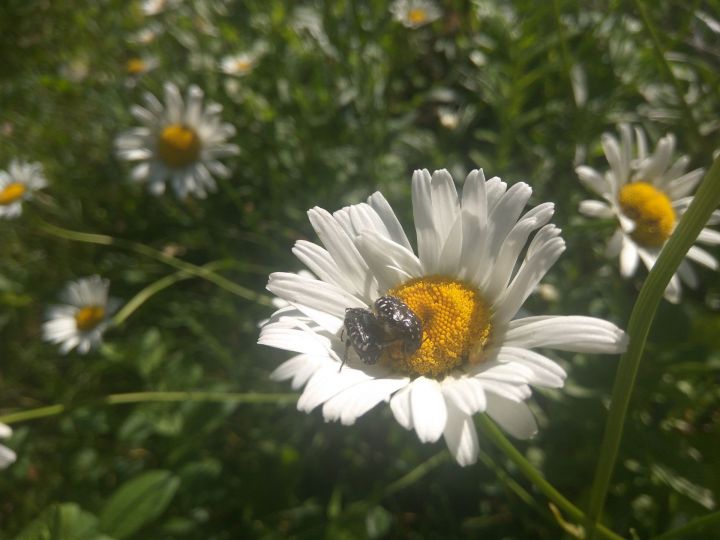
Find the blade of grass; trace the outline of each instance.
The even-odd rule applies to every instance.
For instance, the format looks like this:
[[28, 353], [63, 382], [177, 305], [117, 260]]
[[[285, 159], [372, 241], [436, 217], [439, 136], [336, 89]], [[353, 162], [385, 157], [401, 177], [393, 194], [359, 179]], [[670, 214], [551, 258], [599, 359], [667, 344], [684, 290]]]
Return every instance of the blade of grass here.
[[107, 235], [95, 234], [69, 230], [39, 220], [38, 224], [40, 229], [47, 233], [60, 238], [75, 241], [108, 246], [112, 245], [131, 250], [140, 255], [151, 258], [192, 275], [205, 279], [223, 289], [244, 299], [268, 306], [272, 306], [271, 300], [268, 296], [260, 294], [239, 285], [212, 271], [177, 258], [140, 243], [117, 238]]
[[720, 156], [713, 164], [696, 193], [693, 201], [681, 219], [675, 231], [663, 249], [656, 263], [645, 281], [631, 314], [627, 329], [629, 336], [628, 349], [620, 360], [612, 392], [611, 402], [589, 502], [586, 524], [589, 540], [594, 537], [593, 526], [598, 523], [604, 504], [619, 448], [629, 403], [648, 333], [656, 311], [668, 283], [691, 246], [720, 202]]
[[82, 406], [99, 404], [104, 405], [116, 405], [152, 402], [179, 402], [183, 401], [206, 402], [229, 402], [243, 404], [268, 404], [287, 405], [295, 402], [299, 394], [291, 393], [250, 393], [177, 391], [175, 392], [142, 392], [111, 394], [97, 400], [80, 402], [69, 405], [58, 404], [19, 411], [0, 416], [0, 423], [11, 424], [55, 416]]
[[691, 533], [701, 532], [706, 529], [709, 533], [709, 527], [713, 525], [720, 525], [720, 510], [707, 515], [693, 520], [682, 526], [655, 537], [653, 540], [679, 540], [688, 538]]

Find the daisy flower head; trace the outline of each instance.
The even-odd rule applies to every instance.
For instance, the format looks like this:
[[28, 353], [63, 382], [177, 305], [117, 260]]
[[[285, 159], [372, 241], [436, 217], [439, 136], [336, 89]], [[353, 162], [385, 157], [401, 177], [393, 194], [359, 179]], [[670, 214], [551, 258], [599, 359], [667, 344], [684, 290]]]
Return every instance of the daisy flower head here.
[[7, 170], [0, 170], [0, 218], [11, 219], [20, 216], [22, 212], [22, 202], [31, 199], [34, 191], [47, 187], [47, 182], [44, 176], [42, 165], [38, 163], [29, 163], [17, 160], [12, 160]]
[[249, 74], [256, 66], [260, 58], [259, 52], [245, 51], [226, 56], [221, 59], [219, 67], [222, 72], [228, 75], [239, 77]]
[[142, 125], [120, 134], [115, 142], [118, 158], [137, 163], [130, 174], [133, 180], [148, 183], [149, 190], [156, 195], [164, 193], [168, 178], [177, 196], [182, 199], [191, 194], [201, 198], [206, 197], [208, 191], [216, 191], [215, 177], [227, 177], [231, 172], [219, 159], [237, 154], [239, 149], [236, 145], [227, 143], [227, 139], [235, 134], [235, 127], [220, 120], [221, 106], [212, 102], [203, 106], [203, 91], [195, 85], [191, 85], [184, 100], [175, 84], [167, 82], [164, 87], [164, 104], [149, 92], [144, 95], [145, 106], [134, 106], [131, 111], [133, 115]]
[[[603, 174], [592, 168], [584, 165], [577, 167], [576, 171], [582, 183], [604, 200], [585, 200], [580, 203], [579, 211], [589, 217], [617, 219], [618, 226], [607, 247], [608, 256], [619, 256], [620, 272], [625, 279], [634, 276], [641, 260], [648, 270], [652, 269], [663, 247], [673, 232], [680, 218], [693, 200], [692, 194], [704, 172], [702, 168], [686, 172], [690, 159], [686, 155], [674, 160], [675, 136], [668, 134], [659, 140], [654, 151], [649, 154], [646, 136], [640, 127], [633, 129], [624, 123], [619, 127], [620, 139], [609, 133], [602, 135], [602, 146], [610, 168]], [[692, 288], [698, 286], [698, 277], [689, 260], [714, 270], [718, 269], [718, 260], [706, 251], [694, 244], [690, 249], [666, 288], [664, 297], [673, 304], [679, 302], [681, 297], [681, 281]], [[697, 240], [699, 244], [720, 245], [720, 233], [710, 228], [703, 228]], [[716, 211], [708, 224], [720, 223], [720, 212]]]
[[433, 2], [429, 0], [396, 0], [389, 6], [394, 19], [406, 27], [415, 29], [431, 23], [440, 17], [442, 13], [439, 7]]
[[422, 442], [434, 442], [442, 436], [454, 458], [463, 466], [476, 462], [479, 444], [472, 416], [485, 411], [510, 434], [521, 439], [532, 436], [538, 427], [525, 401], [531, 394], [530, 386], [562, 388], [566, 374], [563, 368], [533, 348], [543, 348], [592, 353], [616, 353], [625, 349], [626, 335], [614, 325], [601, 319], [579, 316], [542, 316], [515, 318], [521, 306], [565, 248], [559, 229], [550, 223], [555, 205], [546, 202], [522, 214], [532, 190], [525, 182], [509, 187], [497, 177], [486, 181], [480, 169], [469, 173], [460, 196], [448, 171], [417, 170], [413, 175], [412, 200], [418, 250], [416, 254], [393, 210], [380, 192], [371, 195], [366, 204], [356, 204], [331, 213], [316, 207], [307, 212], [323, 246], [300, 239], [292, 251], [314, 275], [313, 279], [293, 273], [272, 273], [267, 289], [291, 305], [277, 310], [261, 331], [259, 343], [297, 353], [272, 373], [275, 380], [292, 379], [293, 388], [304, 387], [297, 409], [308, 412], [321, 405], [325, 421], [338, 420], [347, 426], [381, 402], [389, 402], [394, 417], [404, 428], [414, 430]]
[[46, 313], [46, 320], [43, 325], [43, 339], [59, 345], [61, 354], [65, 354], [76, 347], [79, 354], [84, 354], [99, 346], [102, 340], [102, 335], [108, 326], [110, 317], [119, 306], [119, 300], [108, 297], [109, 281], [95, 275], [69, 282], [62, 291], [61, 298], [63, 304], [50, 306]]
[[[16, 456], [15, 452], [8, 448], [3, 445], [0, 445], [0, 469], [4, 469], [11, 465], [16, 460]], [[0, 423], [0, 439], [4, 439], [8, 438], [12, 435], [12, 431], [10, 427], [4, 424]]]

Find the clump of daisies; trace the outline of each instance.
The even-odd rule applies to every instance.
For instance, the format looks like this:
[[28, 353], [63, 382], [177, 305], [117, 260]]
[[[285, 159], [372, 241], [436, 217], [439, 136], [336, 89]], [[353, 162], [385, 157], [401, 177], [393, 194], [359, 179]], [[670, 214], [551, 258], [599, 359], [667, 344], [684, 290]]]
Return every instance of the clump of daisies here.
[[94, 275], [67, 283], [61, 294], [62, 305], [53, 305], [48, 307], [42, 330], [44, 340], [60, 345], [60, 354], [65, 354], [76, 348], [80, 354], [85, 354], [101, 344], [102, 336], [110, 321], [110, 317], [120, 305], [119, 300], [108, 297], [110, 281]]
[[484, 411], [513, 436], [526, 439], [537, 431], [536, 421], [525, 402], [534, 387], [562, 388], [567, 373], [557, 363], [534, 349], [545, 348], [588, 353], [620, 353], [626, 348], [626, 334], [611, 322], [584, 316], [537, 316], [516, 318], [523, 304], [566, 247], [558, 228], [549, 223], [555, 207], [548, 202], [522, 213], [533, 191], [522, 181], [510, 187], [496, 177], [486, 181], [480, 169], [469, 173], [460, 196], [448, 171], [417, 170], [413, 175], [412, 200], [417, 242], [417, 253], [383, 194], [375, 193], [364, 203], [345, 207], [332, 214], [316, 206], [307, 213], [322, 245], [303, 240], [296, 242], [293, 252], [312, 273], [313, 278], [296, 273], [273, 273], [267, 289], [290, 304], [277, 310], [261, 331], [259, 343], [296, 353], [271, 374], [275, 380], [291, 379], [294, 388], [304, 388], [297, 407], [306, 413], [322, 405], [323, 417], [350, 425], [380, 402], [389, 402], [394, 417], [404, 428], [415, 430], [421, 442], [433, 442], [443, 436], [452, 455], [462, 466], [476, 462], [479, 447], [472, 415]]
[[34, 192], [47, 186], [47, 181], [44, 176], [42, 165], [38, 163], [30, 163], [18, 160], [12, 160], [7, 170], [0, 170], [0, 218], [11, 219], [20, 216], [22, 212], [22, 203], [32, 198]]
[[202, 198], [216, 189], [215, 177], [229, 177], [230, 171], [220, 160], [226, 157], [236, 155], [239, 151], [239, 147], [226, 141], [235, 134], [235, 127], [221, 121], [220, 114], [223, 107], [213, 102], [203, 105], [203, 90], [191, 84], [184, 101], [176, 84], [166, 83], [164, 87], [164, 104], [149, 92], [144, 95], [145, 106], [134, 106], [131, 110], [132, 114], [142, 125], [119, 135], [115, 142], [118, 158], [137, 163], [130, 174], [133, 180], [148, 183], [149, 190], [156, 195], [164, 193], [168, 179], [177, 196], [181, 198], [192, 195]]
[[442, 13], [439, 7], [433, 2], [429, 0], [396, 0], [389, 6], [394, 19], [406, 27], [415, 29], [431, 23], [438, 19]]
[[[576, 171], [583, 184], [603, 198], [603, 201], [591, 200], [582, 201], [579, 209], [584, 215], [597, 218], [612, 218], [617, 220], [618, 226], [607, 247], [608, 256], [619, 257], [620, 273], [625, 279], [635, 274], [641, 260], [649, 271], [654, 265], [663, 247], [673, 232], [680, 218], [693, 200], [692, 193], [705, 172], [700, 168], [686, 172], [690, 160], [688, 156], [674, 157], [676, 140], [672, 134], [667, 134], [659, 140], [653, 153], [649, 154], [646, 136], [640, 127], [634, 129], [623, 123], [619, 128], [620, 140], [606, 132], [602, 137], [602, 146], [610, 168], [603, 174], [592, 168], [584, 165], [577, 167]], [[693, 245], [666, 287], [664, 295], [669, 302], [678, 303], [681, 297], [681, 281], [694, 289], [698, 284], [698, 277], [689, 260], [714, 270], [718, 268], [718, 260], [699, 246]], [[703, 228], [697, 240], [698, 244], [720, 245], [720, 233], [710, 228]], [[716, 211], [708, 224], [720, 223], [720, 212]]]
[[[5, 446], [0, 444], [0, 469], [4, 469], [16, 461], [16, 455], [14, 451], [9, 448]], [[10, 427], [4, 424], [0, 423], [0, 440], [8, 438], [12, 435], [12, 431]]]

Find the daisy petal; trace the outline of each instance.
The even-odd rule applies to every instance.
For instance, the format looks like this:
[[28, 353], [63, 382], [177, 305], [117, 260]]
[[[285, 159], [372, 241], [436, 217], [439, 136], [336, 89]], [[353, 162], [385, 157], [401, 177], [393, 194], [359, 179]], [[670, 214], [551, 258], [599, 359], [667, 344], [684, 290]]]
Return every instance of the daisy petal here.
[[533, 437], [537, 432], [537, 425], [534, 417], [527, 406], [524, 402], [514, 402], [497, 395], [489, 394], [487, 397], [487, 414], [508, 433], [514, 437], [520, 439], [527, 439]]
[[448, 416], [443, 435], [449, 451], [461, 467], [474, 464], [477, 460], [479, 449], [479, 444], [476, 429], [471, 416], [465, 414], [461, 411], [452, 403], [448, 402], [447, 406], [448, 410]]
[[442, 434], [446, 425], [447, 415], [446, 405], [438, 382], [433, 379], [429, 379], [425, 377], [417, 377], [410, 386], [410, 408], [414, 428], [421, 442], [435, 442]]

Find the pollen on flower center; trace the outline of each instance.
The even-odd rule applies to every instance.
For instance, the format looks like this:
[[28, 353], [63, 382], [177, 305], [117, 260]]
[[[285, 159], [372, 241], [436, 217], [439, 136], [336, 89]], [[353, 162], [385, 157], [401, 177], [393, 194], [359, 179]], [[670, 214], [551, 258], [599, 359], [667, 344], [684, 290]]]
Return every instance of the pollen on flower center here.
[[618, 196], [618, 202], [624, 214], [635, 222], [635, 228], [631, 235], [638, 244], [650, 247], [661, 247], [672, 233], [676, 220], [676, 215], [669, 197], [650, 183], [637, 180], [622, 187]]
[[102, 306], [84, 306], [77, 311], [75, 318], [77, 329], [81, 331], [87, 331], [92, 329], [100, 323], [104, 319], [105, 313], [105, 308]]
[[413, 24], [421, 24], [427, 20], [427, 14], [425, 10], [421, 8], [414, 8], [409, 10], [408, 15], [408, 20]]
[[187, 126], [179, 123], [175, 123], [167, 126], [163, 129], [159, 137], [157, 149], [160, 159], [168, 166], [174, 168], [179, 168], [190, 164], [198, 160], [201, 148], [201, 143], [198, 135], [194, 130]]
[[439, 377], [468, 362], [479, 361], [483, 349], [489, 340], [492, 328], [490, 309], [478, 290], [470, 284], [443, 276], [435, 275], [411, 280], [389, 290], [387, 294], [398, 297], [409, 306], [423, 323], [423, 335], [421, 347], [411, 355], [403, 355], [401, 346], [390, 348], [387, 354], [393, 365], [403, 371], [418, 375]]
[[26, 191], [26, 186], [22, 183], [18, 182], [14, 182], [7, 185], [4, 189], [0, 190], [0, 205], [9, 205], [15, 202], [21, 198]]

